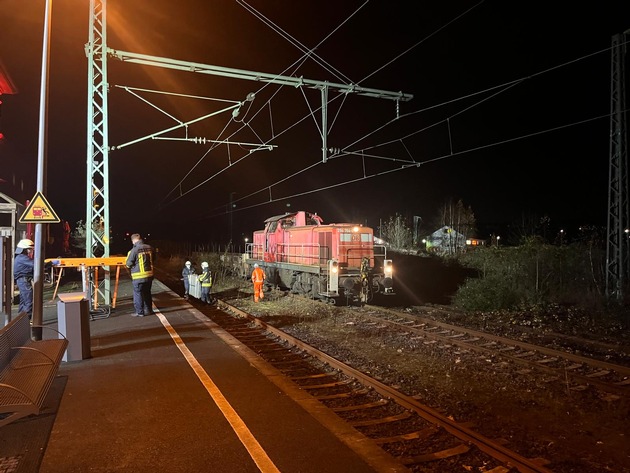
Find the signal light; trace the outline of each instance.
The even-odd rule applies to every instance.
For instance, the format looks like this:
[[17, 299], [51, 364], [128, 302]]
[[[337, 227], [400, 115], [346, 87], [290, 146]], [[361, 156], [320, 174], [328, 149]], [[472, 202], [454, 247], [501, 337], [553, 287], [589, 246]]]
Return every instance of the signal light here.
[[393, 261], [391, 260], [385, 260], [384, 263], [384, 271], [385, 275], [391, 277], [393, 272]]

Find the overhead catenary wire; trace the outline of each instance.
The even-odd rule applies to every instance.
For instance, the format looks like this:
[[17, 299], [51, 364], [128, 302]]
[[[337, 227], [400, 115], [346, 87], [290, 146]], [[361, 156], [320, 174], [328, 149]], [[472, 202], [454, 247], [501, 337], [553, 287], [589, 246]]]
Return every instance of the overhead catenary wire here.
[[[296, 65], [302, 63], [311, 56], [317, 58], [320, 64], [323, 62], [328, 70], [334, 69], [314, 53], [314, 49], [322, 45], [329, 37], [349, 20], [353, 16], [369, 2], [365, 2], [350, 15], [346, 19], [321, 41], [320, 41], [316, 47], [311, 50], [308, 49], [300, 43], [263, 16], [245, 2], [241, 0], [237, 2], [255, 14], [260, 19], [262, 18], [266, 24], [270, 25], [285, 38], [299, 49], [304, 52], [303, 56], [285, 69], [285, 72]], [[159, 206], [167, 205], [183, 197], [194, 190], [218, 176], [221, 172], [214, 174], [204, 181], [185, 192], [182, 189], [184, 181], [207, 155], [210, 150], [207, 151], [187, 174], [176, 185], [165, 197]], [[180, 191], [179, 195], [170, 201], [166, 202], [168, 198], [177, 189], [181, 190]], [[344, 77], [347, 82], [350, 82], [349, 79], [337, 71], [337, 75]], [[267, 83], [262, 86], [257, 93], [261, 91], [270, 84]], [[229, 136], [232, 137], [242, 129], [238, 129]], [[235, 164], [230, 161], [228, 167], [224, 168], [224, 170]], [[303, 121], [304, 118], [295, 123], [294, 126]], [[273, 135], [271, 139], [277, 138], [280, 135]], [[284, 132], [287, 131], [294, 127], [288, 127]], [[252, 118], [252, 119], [256, 117], [257, 113], [255, 113]], [[325, 129], [320, 132], [324, 133]], [[268, 102], [270, 104], [271, 97]], [[262, 110], [262, 106], [259, 110]], [[260, 144], [266, 144], [266, 142]], [[280, 89], [278, 89], [277, 94]], [[226, 126], [224, 130], [228, 127]]]
[[[462, 114], [483, 102], [491, 99], [528, 79], [541, 75], [609, 50], [609, 48], [589, 54], [564, 63], [527, 76], [522, 78], [476, 92], [428, 107], [421, 110], [406, 113], [395, 119], [390, 120], [381, 126], [361, 137], [353, 143], [344, 148], [343, 151], [333, 158], [337, 158], [359, 153], [348, 149], [370, 136], [374, 133], [399, 120], [432, 109], [436, 108], [482, 94], [486, 94], [491, 91], [496, 91], [495, 93], [451, 115], [447, 118], [402, 137], [391, 140], [366, 148], [362, 149], [363, 156], [376, 159], [385, 159], [394, 162], [404, 162], [403, 166], [395, 170], [407, 169], [408, 167], [418, 167], [411, 164], [424, 164], [471, 152], [481, 149], [492, 147], [518, 140], [553, 131], [563, 128], [577, 125], [602, 118], [603, 116], [577, 122], [558, 127], [504, 140], [465, 150], [460, 150], [453, 153], [452, 143], [448, 154], [420, 162], [414, 160], [413, 155], [404, 143], [404, 139], [421, 132], [431, 127], [436, 126], [449, 120], [458, 115]], [[387, 145], [395, 142], [402, 143], [411, 161], [401, 160], [402, 159], [381, 156], [365, 153], [365, 149], [371, 149]], [[293, 174], [259, 190], [251, 193], [239, 200], [255, 195], [265, 190], [270, 190], [279, 183], [312, 169], [320, 163], [316, 163], [311, 165], [308, 165], [298, 172]], [[301, 122], [320, 109], [315, 110], [310, 110], [309, 114], [298, 120], [291, 126], [277, 134], [274, 133], [271, 139], [276, 138]], [[332, 185], [335, 187], [345, 184], [351, 184], [363, 179], [373, 177], [380, 174], [359, 179], [354, 179]], [[293, 198], [299, 195], [304, 195], [304, 192], [270, 200], [263, 203], [265, 204], [273, 201]], [[331, 188], [329, 186], [325, 186], [309, 191], [305, 193], [317, 192]], [[271, 99], [265, 105], [268, 110], [271, 110]], [[441, 28], [430, 34], [433, 35], [444, 28]], [[405, 53], [413, 49], [414, 46], [405, 50]], [[339, 98], [337, 97], [330, 100], [331, 102]], [[252, 207], [241, 207], [240, 210]], [[262, 110], [262, 106], [259, 111], [254, 114], [254, 116]], [[397, 59], [402, 56], [402, 54], [394, 58]], [[455, 19], [448, 22], [452, 23]], [[421, 44], [422, 41], [415, 44]], [[370, 77], [374, 74], [372, 74], [366, 77]], [[405, 162], [410, 163], [409, 166]]]
[[[483, 0], [477, 4], [473, 7], [462, 13], [426, 37], [422, 40], [418, 42], [413, 46], [409, 48], [404, 52], [388, 62], [386, 66], [392, 63], [413, 49], [424, 41], [438, 32], [444, 29], [444, 28], [471, 11], [483, 2]], [[256, 194], [268, 189], [271, 190], [271, 188], [286, 180], [285, 178], [269, 186], [254, 192], [246, 196], [240, 198], [239, 200], [242, 200]], [[314, 113], [320, 110], [322, 108], [320, 107], [314, 111], [310, 109], [310, 113], [301, 119], [295, 122], [293, 126], [295, 126], [302, 121], [310, 116], [314, 116]], [[313, 168], [315, 166], [309, 165], [291, 176], [295, 178], [295, 176]], [[355, 144], [370, 135], [371, 133], [361, 138], [353, 143]], [[396, 121], [396, 119], [387, 122], [382, 128]], [[339, 95], [329, 101], [332, 102], [340, 97]], [[283, 133], [287, 131], [293, 127], [289, 127], [283, 131]], [[389, 158], [390, 161], [401, 161]], [[327, 132], [324, 130], [320, 130], [321, 133]], [[377, 70], [377, 71], [382, 69], [382, 67]], [[356, 182], [355, 180], [350, 182]], [[372, 74], [371, 75], [366, 77], [370, 77]], [[323, 188], [319, 190], [323, 190]]]
[[485, 0], [481, 0], [480, 2], [463, 12], [454, 18], [435, 30], [424, 38], [405, 50], [377, 69], [362, 79], [359, 83], [362, 83], [369, 78], [376, 74], [396, 61], [435, 35], [475, 9], [479, 6], [484, 3]]
[[[429, 160], [416, 161], [410, 153], [411, 162], [401, 159], [365, 153], [366, 149], [372, 149], [396, 142], [404, 143], [405, 139], [439, 125], [510, 89], [524, 81], [572, 64], [598, 54], [608, 51], [610, 47], [596, 52], [588, 54], [533, 74], [470, 94], [403, 115], [402, 118], [469, 98], [480, 94], [484, 94], [490, 91], [494, 92], [491, 96], [485, 97], [471, 105], [454, 113], [445, 119], [434, 123], [406, 135], [406, 136], [368, 147], [355, 152], [348, 150], [351, 145], [343, 149], [339, 155], [330, 157], [329, 160], [337, 159], [344, 156], [359, 154], [364, 157], [404, 163], [402, 167], [394, 170], [400, 170], [412, 167], [417, 167], [421, 164], [426, 164], [500, 145], [569, 127], [578, 125], [609, 116], [609, 114], [529, 134], [469, 149], [453, 152], [452, 145], [449, 153]], [[257, 194], [265, 190], [270, 189], [287, 180], [287, 177], [275, 183], [240, 199], [242, 200]], [[351, 184], [359, 181], [377, 176], [382, 174], [374, 174], [361, 179], [353, 179], [333, 185], [337, 187], [344, 184]], [[268, 203], [297, 197], [305, 193], [301, 192], [263, 203]], [[312, 193], [330, 189], [330, 186], [324, 186], [307, 192]], [[310, 165], [289, 177], [294, 177], [314, 167]], [[353, 144], [360, 142], [375, 131], [373, 131], [356, 140]], [[377, 129], [379, 130], [400, 119], [393, 119]], [[409, 153], [408, 147], [404, 149]], [[416, 162], [417, 166], [412, 166]]]
[[[412, 161], [366, 153], [366, 149], [372, 149], [396, 142], [404, 143], [404, 139], [448, 121], [452, 118], [459, 115], [513, 87], [520, 84], [524, 81], [605, 52], [610, 51], [609, 47], [596, 52], [588, 54], [527, 76], [477, 92], [414, 112], [405, 115], [410, 116], [425, 110], [432, 109], [490, 91], [496, 91], [489, 97], [485, 97], [474, 104], [454, 113], [445, 119], [431, 124], [421, 129], [408, 134], [403, 137], [356, 151], [352, 151], [345, 148], [337, 156], [331, 156], [329, 160], [337, 159], [341, 157], [355, 154], [360, 156], [394, 162], [403, 163], [401, 167], [391, 170], [397, 171], [420, 166], [469, 153], [529, 138], [610, 117], [609, 113], [527, 134], [463, 150], [453, 151], [452, 143], [448, 153], [437, 157], [421, 161], [416, 161], [405, 145], [405, 149]], [[348, 184], [353, 184], [363, 180], [383, 175], [383, 173], [377, 173], [356, 179], [352, 179], [329, 186], [325, 186], [315, 189], [285, 196], [254, 205], [260, 205], [322, 191]], [[283, 182], [313, 168], [322, 162], [318, 162], [303, 169], [265, 188], [245, 196], [241, 200], [248, 198], [265, 190], [269, 190]], [[380, 129], [397, 120], [391, 120], [378, 129]], [[243, 210], [253, 207], [251, 205], [239, 209]], [[354, 144], [362, 140], [358, 139]]]
[[[361, 177], [355, 178], [332, 184], [279, 197], [272, 197], [272, 190], [274, 186], [325, 163], [319, 160], [309, 166], [266, 187], [262, 188], [234, 201], [234, 203], [245, 200], [262, 192], [268, 192], [270, 196], [269, 200], [232, 209], [232, 212], [237, 212], [268, 204], [287, 200], [339, 187], [356, 183], [395, 172], [416, 168], [432, 163], [474, 152], [537, 136], [567, 128], [581, 125], [598, 120], [610, 117], [610, 113], [575, 122], [503, 140], [449, 153], [422, 161], [411, 161], [361, 152], [346, 152], [341, 155], [357, 154], [357, 156], [402, 163], [399, 167], [370, 174], [365, 174]], [[199, 218], [204, 219], [213, 218], [225, 214], [224, 206], [217, 206], [211, 213]], [[630, 112], [630, 108], [621, 112], [625, 113]]]
[[337, 31], [344, 25], [366, 5], [369, 0], [367, 0], [360, 6], [330, 33], [324, 38], [313, 48], [308, 48], [258, 11], [243, 0], [236, 0], [242, 6], [278, 34], [285, 39], [291, 44], [295, 46], [304, 54], [303, 58], [311, 58], [320, 65], [327, 71], [332, 73], [336, 77], [343, 82], [350, 84], [352, 81], [340, 71], [316, 54], [315, 50], [321, 46], [325, 42]]

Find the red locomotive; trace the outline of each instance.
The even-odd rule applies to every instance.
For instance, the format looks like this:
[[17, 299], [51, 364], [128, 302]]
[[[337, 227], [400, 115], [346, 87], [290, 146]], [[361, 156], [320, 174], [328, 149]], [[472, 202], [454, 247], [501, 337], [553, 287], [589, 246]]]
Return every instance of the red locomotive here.
[[264, 230], [254, 231], [252, 243], [248, 245], [246, 262], [251, 270], [256, 262], [266, 271], [266, 284], [336, 304], [341, 300], [366, 303], [370, 301], [375, 293], [393, 294], [392, 261], [387, 258], [385, 246], [374, 244], [373, 228], [350, 223], [324, 224], [322, 218], [315, 213], [300, 211], [267, 218]]

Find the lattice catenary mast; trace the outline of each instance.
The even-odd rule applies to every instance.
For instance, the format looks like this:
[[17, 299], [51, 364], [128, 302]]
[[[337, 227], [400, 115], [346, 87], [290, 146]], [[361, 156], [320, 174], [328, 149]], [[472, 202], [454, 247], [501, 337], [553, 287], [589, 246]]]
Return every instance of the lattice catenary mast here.
[[606, 273], [606, 294], [609, 298], [622, 299], [628, 286], [630, 271], [630, 208], [629, 203], [628, 164], [626, 106], [626, 92], [625, 88], [626, 78], [627, 47], [626, 42], [629, 37], [630, 30], [612, 37], [611, 84], [611, 94], [609, 180], [607, 234]]

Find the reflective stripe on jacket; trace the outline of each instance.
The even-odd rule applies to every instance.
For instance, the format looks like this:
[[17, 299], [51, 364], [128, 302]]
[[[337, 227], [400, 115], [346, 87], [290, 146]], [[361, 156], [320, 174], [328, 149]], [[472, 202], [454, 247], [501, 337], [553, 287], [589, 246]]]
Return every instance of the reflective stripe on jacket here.
[[202, 287], [212, 287], [212, 278], [211, 271], [209, 270], [204, 270], [204, 271], [200, 276], [199, 274], [198, 280], [202, 283]]
[[134, 245], [127, 255], [126, 265], [131, 271], [132, 280], [138, 280], [153, 278], [153, 262], [152, 247], [141, 240], [138, 240]]
[[252, 282], [257, 283], [262, 283], [265, 279], [265, 274], [262, 268], [258, 267], [253, 270], [251, 278]]

